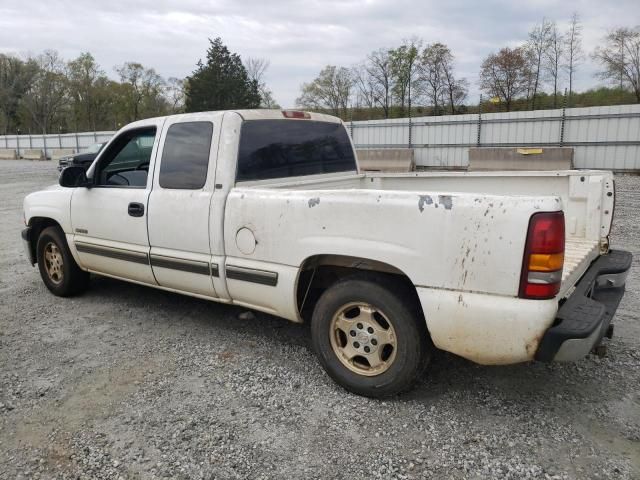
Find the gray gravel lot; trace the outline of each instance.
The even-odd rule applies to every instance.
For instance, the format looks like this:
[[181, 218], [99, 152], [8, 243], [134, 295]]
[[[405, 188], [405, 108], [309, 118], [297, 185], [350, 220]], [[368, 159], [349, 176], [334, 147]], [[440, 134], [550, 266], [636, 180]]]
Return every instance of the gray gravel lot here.
[[448, 354], [438, 354], [429, 372], [414, 391], [395, 400], [375, 401], [351, 395], [337, 387], [322, 371], [311, 352], [308, 328], [256, 312], [255, 318], [239, 319], [240, 309], [94, 276], [89, 292], [74, 299], [60, 299], [50, 294], [25, 258], [20, 239], [23, 195], [57, 181], [52, 162], [0, 161], [0, 479], [33, 478], [350, 478], [640, 478], [640, 177], [617, 176], [617, 203], [612, 245], [634, 251], [634, 265], [616, 321], [616, 334], [604, 359], [591, 356], [576, 364], [528, 364], [505, 367], [482, 367]]

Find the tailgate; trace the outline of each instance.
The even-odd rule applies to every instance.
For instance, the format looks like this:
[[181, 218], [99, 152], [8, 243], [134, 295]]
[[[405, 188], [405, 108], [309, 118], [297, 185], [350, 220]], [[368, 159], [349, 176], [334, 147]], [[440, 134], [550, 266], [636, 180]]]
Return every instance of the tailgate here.
[[565, 241], [565, 259], [560, 293], [560, 297], [565, 296], [570, 289], [574, 286], [590, 265], [599, 255], [599, 241], [589, 240], [568, 236]]

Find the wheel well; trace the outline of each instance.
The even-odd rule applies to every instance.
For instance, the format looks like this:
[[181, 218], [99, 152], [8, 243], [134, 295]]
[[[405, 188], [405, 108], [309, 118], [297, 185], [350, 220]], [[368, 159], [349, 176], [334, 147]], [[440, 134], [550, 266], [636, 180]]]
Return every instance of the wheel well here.
[[383, 262], [364, 258], [338, 255], [317, 255], [307, 259], [302, 264], [298, 278], [296, 294], [297, 307], [301, 318], [306, 322], [310, 319], [316, 304], [323, 292], [337, 281], [347, 276], [365, 272], [369, 272], [379, 279], [381, 283], [393, 282], [394, 289], [402, 290], [414, 302], [420, 316], [424, 318], [422, 308], [415, 287], [407, 275], [399, 269]]
[[46, 228], [52, 226], [56, 226], [61, 228], [59, 223], [54, 220], [50, 218], [44, 217], [32, 217], [29, 222], [29, 226], [31, 227], [30, 238], [30, 248], [34, 259], [37, 259], [37, 255], [36, 248], [39, 236], [42, 231]]

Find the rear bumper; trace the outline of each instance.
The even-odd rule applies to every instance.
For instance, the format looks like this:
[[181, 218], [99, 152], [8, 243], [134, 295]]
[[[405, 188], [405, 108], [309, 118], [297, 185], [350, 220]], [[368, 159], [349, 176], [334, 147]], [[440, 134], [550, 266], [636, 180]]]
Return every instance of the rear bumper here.
[[559, 309], [554, 324], [544, 333], [534, 359], [541, 361], [573, 361], [584, 357], [596, 346], [607, 333], [612, 319], [625, 292], [625, 284], [632, 260], [631, 253], [619, 250], [612, 250], [606, 255], [600, 256], [589, 268], [576, 285], [574, 292]]

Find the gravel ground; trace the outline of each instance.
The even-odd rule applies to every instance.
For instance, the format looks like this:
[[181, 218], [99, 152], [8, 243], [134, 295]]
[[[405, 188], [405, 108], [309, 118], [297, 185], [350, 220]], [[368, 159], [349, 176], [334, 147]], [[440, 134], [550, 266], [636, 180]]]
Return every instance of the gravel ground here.
[[337, 387], [318, 366], [310, 347], [308, 327], [257, 313], [251, 319], [241, 314], [243, 310], [94, 276], [89, 292], [72, 300], [51, 296], [25, 258], [19, 238], [23, 195], [57, 181], [51, 162], [4, 161], [0, 163], [0, 468], [0, 479], [33, 478], [105, 479], [118, 478], [476, 478], [623, 478], [640, 478], [640, 221], [640, 177], [617, 176], [618, 202], [612, 244], [635, 253], [634, 267], [616, 321], [616, 333], [606, 358], [591, 356], [575, 364], [528, 364], [505, 367], [481, 367], [449, 354], [439, 353], [429, 372], [414, 391], [395, 400], [375, 401], [351, 395]]

